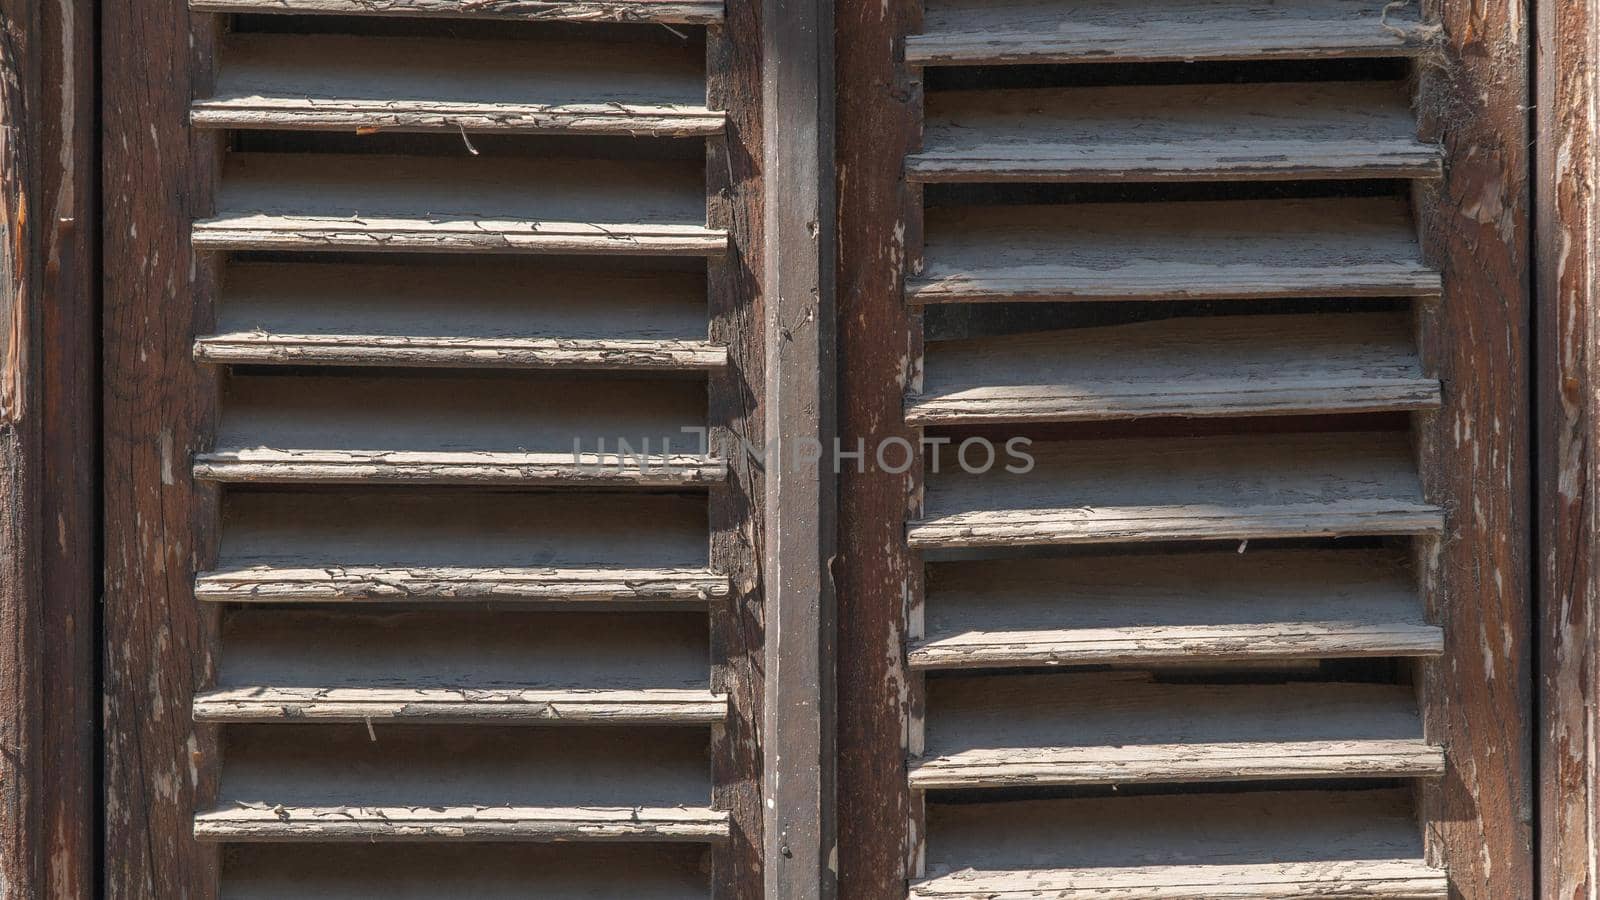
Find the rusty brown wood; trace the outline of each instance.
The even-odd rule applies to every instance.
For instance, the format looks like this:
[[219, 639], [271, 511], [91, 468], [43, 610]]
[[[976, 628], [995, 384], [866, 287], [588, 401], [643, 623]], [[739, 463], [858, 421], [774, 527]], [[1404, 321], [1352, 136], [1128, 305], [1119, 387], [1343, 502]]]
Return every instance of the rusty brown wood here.
[[41, 338], [43, 218], [42, 147], [42, 32], [40, 11], [30, 3], [0, 1], [0, 636], [0, 800], [0, 899], [25, 900], [47, 896], [43, 833], [48, 767], [42, 684], [49, 667], [43, 660], [43, 586], [41, 540], [44, 447], [41, 404]]
[[1430, 860], [1448, 867], [1454, 896], [1477, 900], [1533, 896], [1532, 671], [1530, 564], [1529, 280], [1528, 19], [1523, 4], [1484, 5], [1453, 0], [1428, 0], [1423, 15], [1443, 25], [1440, 56], [1419, 62], [1419, 115], [1423, 139], [1442, 142], [1446, 177], [1416, 186], [1418, 224], [1426, 258], [1443, 272], [1443, 298], [1420, 309], [1420, 342], [1425, 363], [1445, 384], [1444, 405], [1437, 414], [1418, 414], [1419, 454], [1427, 495], [1448, 509], [1445, 535], [1419, 554], [1426, 598], [1445, 635], [1445, 655], [1421, 668], [1427, 736], [1445, 747], [1450, 766], [1444, 778], [1420, 791]]
[[192, 133], [185, 113], [191, 97], [206, 92], [219, 17], [188, 12], [181, 0], [133, 0], [102, 6], [103, 50], [103, 189], [104, 543], [103, 664], [104, 742], [104, 895], [109, 898], [215, 897], [218, 871], [216, 850], [193, 840], [192, 815], [211, 802], [219, 760], [215, 726], [196, 726], [190, 715], [191, 697], [213, 679], [217, 621], [214, 605], [196, 603], [192, 590], [194, 572], [214, 567], [214, 489], [189, 478], [189, 457], [207, 448], [216, 396], [211, 373], [194, 360], [190, 347], [195, 335], [210, 333], [216, 259], [189, 249], [189, 221], [209, 214], [219, 148], [213, 135]]
[[51, 900], [88, 900], [96, 886], [96, 722], [100, 711], [94, 680], [97, 649], [98, 492], [97, 311], [99, 285], [97, 208], [95, 4], [90, 0], [49, 0], [39, 5], [43, 54], [41, 103], [54, 114], [41, 117], [42, 255], [39, 374], [43, 444], [40, 555], [42, 596], [44, 756], [49, 776], [43, 785], [45, 882]]
[[742, 448], [762, 446], [764, 427], [763, 393], [762, 198], [761, 51], [758, 0], [729, 0], [725, 24], [707, 27], [707, 105], [728, 111], [726, 133], [707, 140], [708, 225], [728, 231], [729, 253], [708, 263], [710, 337], [728, 348], [728, 365], [710, 374], [708, 411], [714, 452], [727, 462], [728, 478], [709, 489], [712, 568], [729, 579], [730, 595], [709, 602], [714, 691], [729, 696], [727, 724], [712, 731], [713, 807], [729, 814], [730, 839], [712, 848], [712, 896], [720, 900], [759, 900], [762, 890], [761, 720], [763, 693], [763, 594], [759, 553], [764, 544], [765, 472]]
[[[918, 30], [922, 5], [914, 0], [845, 0], [837, 6], [836, 35], [838, 209], [839, 433], [844, 450], [900, 438], [919, 448], [921, 432], [904, 424], [903, 394], [917, 379], [923, 350], [920, 316], [902, 302], [907, 255], [920, 253], [920, 195], [901, 179], [903, 157], [918, 147], [921, 132], [920, 73], [899, 63], [903, 36]], [[898, 474], [870, 465], [843, 465], [839, 482], [840, 556], [835, 568], [838, 596], [840, 897], [871, 900], [904, 896], [922, 838], [912, 832], [921, 807], [908, 788], [904, 755], [920, 708], [902, 650], [910, 633], [907, 612], [921, 603], [923, 564], [905, 542], [904, 523], [919, 508], [920, 464]]]
[[1600, 760], [1595, 747], [1595, 707], [1600, 698], [1593, 653], [1600, 634], [1600, 558], [1596, 554], [1596, 513], [1600, 506], [1600, 482], [1596, 479], [1597, 422], [1596, 393], [1600, 380], [1594, 343], [1600, 336], [1600, 311], [1595, 304], [1595, 258], [1596, 84], [1598, 12], [1593, 1], [1537, 3], [1535, 288], [1537, 307], [1538, 511], [1540, 557], [1537, 561], [1540, 653], [1538, 757], [1540, 896], [1567, 900], [1593, 896], [1600, 856], [1595, 827], [1600, 813]]

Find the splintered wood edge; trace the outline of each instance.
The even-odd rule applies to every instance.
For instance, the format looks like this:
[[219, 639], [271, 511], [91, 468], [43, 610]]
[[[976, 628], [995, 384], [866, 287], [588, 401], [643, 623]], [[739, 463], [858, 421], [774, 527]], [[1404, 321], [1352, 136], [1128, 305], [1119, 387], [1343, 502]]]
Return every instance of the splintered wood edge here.
[[1316, 778], [1440, 777], [1446, 768], [1443, 749], [1417, 740], [1341, 740], [1223, 744], [1212, 743], [1060, 748], [1031, 747], [972, 750], [925, 760], [912, 760], [908, 770], [909, 785], [918, 790], [1153, 783], [1178, 783]]
[[537, 133], [618, 135], [634, 137], [706, 137], [721, 134], [727, 125], [724, 113], [703, 108], [669, 108], [634, 105], [581, 106], [577, 105], [454, 104], [403, 100], [390, 104], [372, 104], [355, 101], [313, 101], [291, 99], [251, 100], [221, 98], [197, 101], [191, 106], [190, 123], [201, 128], [249, 130], [369, 130], [406, 132]]
[[711, 371], [727, 367], [728, 347], [706, 341], [687, 340], [527, 338], [454, 338], [365, 335], [299, 335], [264, 333], [232, 333], [206, 336], [196, 340], [193, 353], [198, 361], [220, 364], [256, 364], [279, 365], [328, 364], [363, 366], [419, 366], [643, 371]]
[[622, 224], [601, 226], [519, 220], [452, 223], [429, 223], [419, 220], [395, 227], [372, 226], [345, 219], [313, 219], [284, 217], [280, 223], [243, 225], [220, 221], [195, 222], [192, 231], [192, 245], [200, 251], [289, 250], [305, 251], [442, 252], [558, 253], [693, 256], [719, 255], [727, 251], [729, 238], [725, 231], [687, 226], [665, 232]]
[[669, 601], [701, 604], [731, 595], [728, 578], [704, 569], [526, 569], [450, 567], [392, 567], [331, 565], [324, 567], [255, 567], [202, 573], [195, 580], [195, 599], [204, 602], [251, 603], [298, 603], [349, 602], [359, 603], [515, 600], [570, 603]]
[[588, 0], [584, 2], [559, 2], [553, 0], [403, 0], [190, 0], [190, 9], [198, 12], [260, 14], [321, 14], [399, 16], [433, 16], [448, 18], [518, 19], [532, 21], [602, 22], [707, 25], [720, 24], [724, 18], [724, 3], [687, 0]]
[[1435, 506], [1405, 502], [1388, 503], [1370, 502], [1358, 504], [1299, 505], [1267, 510], [1254, 509], [1233, 514], [1211, 507], [1203, 514], [1186, 514], [1182, 507], [1143, 510], [1140, 515], [1093, 513], [1085, 517], [1080, 510], [1064, 510], [1060, 518], [1052, 518], [1049, 510], [993, 510], [911, 521], [907, 528], [907, 543], [918, 549], [1193, 540], [1237, 540], [1299, 537], [1396, 536], [1442, 533], [1443, 510]]
[[614, 454], [524, 453], [331, 452], [313, 451], [247, 451], [196, 454], [192, 474], [198, 480], [228, 483], [363, 483], [610, 485], [661, 487], [718, 483], [727, 478], [726, 460], [689, 454], [651, 454], [623, 459]]
[[1114, 897], [1118, 900], [1171, 900], [1175, 898], [1277, 898], [1290, 896], [1304, 898], [1392, 898], [1398, 900], [1444, 900], [1448, 894], [1447, 872], [1420, 859], [1370, 859], [1252, 864], [1203, 864], [1135, 867], [1071, 868], [985, 871], [965, 870], [912, 882], [910, 889], [911, 900], [1069, 900], [1081, 897]]
[[1363, 627], [1350, 627], [1335, 623], [1312, 629], [1313, 623], [1276, 623], [1205, 628], [1155, 627], [1099, 628], [1097, 637], [1087, 637], [1088, 630], [1032, 631], [1025, 638], [1019, 633], [994, 631], [975, 636], [970, 633], [931, 638], [914, 644], [908, 649], [908, 665], [920, 670], [1120, 663], [1185, 662], [1216, 660], [1391, 657], [1433, 657], [1443, 653], [1443, 632], [1439, 626], [1407, 623], [1376, 623]]
[[428, 840], [493, 841], [655, 841], [720, 842], [729, 836], [729, 814], [707, 808], [593, 807], [571, 808], [497, 806], [414, 807], [311, 806], [230, 804], [195, 816], [193, 833], [198, 840], [243, 842]]
[[686, 689], [637, 690], [567, 690], [500, 688], [276, 688], [265, 686], [218, 689], [198, 695], [192, 705], [196, 722], [219, 723], [357, 723], [375, 721], [417, 721], [465, 724], [590, 725], [710, 725], [725, 720], [729, 708], [726, 696]]

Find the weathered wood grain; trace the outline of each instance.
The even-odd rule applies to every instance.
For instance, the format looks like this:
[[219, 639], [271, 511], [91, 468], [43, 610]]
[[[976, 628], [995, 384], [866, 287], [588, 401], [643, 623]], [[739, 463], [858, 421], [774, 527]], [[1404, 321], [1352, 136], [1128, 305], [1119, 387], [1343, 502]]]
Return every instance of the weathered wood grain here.
[[[1387, 433], [1332, 433], [1184, 438], [1122, 439], [1035, 444], [1025, 451], [1034, 458], [1031, 472], [1007, 472], [1004, 467], [1027, 465], [997, 448], [995, 466], [985, 474], [968, 474], [958, 465], [959, 451], [945, 447], [940, 473], [929, 476], [925, 517], [907, 526], [911, 546], [924, 548], [1359, 535], [1435, 534], [1443, 527], [1441, 508], [1424, 500], [1406, 436]], [[973, 466], [985, 459], [983, 451], [973, 450]]]
[[924, 33], [908, 35], [905, 42], [906, 61], [919, 65], [996, 65], [1017, 64], [1173, 62], [1199, 60], [1262, 60], [1406, 56], [1424, 53], [1437, 37], [1437, 29], [1421, 23], [1413, 6], [1397, 7], [1379, 0], [1291, 0], [1287, 2], [1258, 2], [1254, 0], [1006, 0], [935, 0], [927, 4]]
[[1444, 751], [1424, 741], [1417, 703], [1410, 688], [1389, 685], [1331, 684], [1245, 685], [1159, 684], [1142, 675], [1085, 675], [967, 676], [937, 680], [929, 685], [928, 745], [924, 757], [912, 760], [908, 776], [912, 787], [925, 790], [1060, 785], [1437, 776], [1444, 771]]
[[726, 345], [706, 339], [706, 281], [693, 273], [650, 269], [620, 271], [509, 258], [433, 260], [430, 264], [236, 263], [228, 268], [215, 332], [196, 339], [196, 358], [221, 364], [408, 366], [656, 371], [708, 370], [727, 365]]
[[[1446, 635], [1445, 655], [1420, 667], [1419, 684], [1429, 738], [1450, 748], [1450, 775], [1423, 790], [1419, 814], [1427, 826], [1430, 860], [1450, 869], [1452, 893], [1470, 900], [1536, 895], [1533, 851], [1533, 686], [1531, 521], [1529, 109], [1547, 104], [1529, 92], [1529, 8], [1519, 4], [1488, 6], [1427, 0], [1423, 13], [1441, 22], [1443, 64], [1420, 68], [1417, 108], [1424, 138], [1441, 141], [1447, 162], [1444, 180], [1414, 186], [1419, 231], [1427, 258], [1444, 273], [1443, 301], [1418, 310], [1423, 363], [1449, 387], [1442, 410], [1416, 418], [1420, 466], [1427, 496], [1453, 510], [1443, 540], [1419, 547], [1423, 593]], [[1539, 438], [1542, 447], [1561, 437]]]
[[915, 425], [1096, 420], [1158, 416], [1225, 416], [1279, 414], [1324, 414], [1436, 408], [1440, 402], [1440, 384], [1423, 375], [1409, 318], [1401, 313], [1188, 318], [1082, 329], [1011, 334], [935, 342], [928, 347], [922, 390], [907, 397], [906, 420]]
[[403, 451], [341, 451], [270, 449], [222, 450], [194, 455], [193, 475], [197, 480], [244, 484], [371, 484], [400, 483], [419, 484], [672, 487], [706, 484], [726, 479], [725, 462], [698, 454], [645, 454], [624, 457], [614, 453], [554, 453]]
[[915, 0], [837, 3], [836, 35], [839, 351], [839, 433], [844, 450], [899, 439], [914, 450], [910, 468], [898, 474], [873, 465], [843, 466], [839, 478], [840, 557], [832, 568], [838, 594], [839, 838], [839, 888], [843, 900], [876, 900], [904, 895], [908, 878], [922, 863], [922, 804], [905, 781], [905, 754], [920, 738], [919, 678], [904, 663], [904, 644], [917, 633], [923, 586], [923, 561], [904, 542], [904, 522], [920, 508], [922, 465], [915, 459], [922, 432], [905, 424], [902, 399], [921, 377], [923, 346], [921, 316], [901, 303], [908, 272], [915, 271], [922, 241], [921, 192], [903, 182], [903, 157], [920, 145], [922, 78], [896, 58], [905, 35], [919, 30], [923, 5]]
[[234, 250], [500, 252], [707, 256], [726, 252], [727, 233], [706, 226], [702, 175], [696, 169], [675, 161], [625, 160], [383, 157], [331, 154], [234, 154], [229, 157], [218, 200], [219, 213], [195, 222], [191, 234], [197, 250]]
[[360, 15], [504, 19], [541, 21], [680, 23], [685, 24], [713, 24], [723, 20], [723, 0], [190, 0], [190, 8], [199, 11], [221, 13], [257, 13]]
[[1594, 652], [1600, 637], [1600, 561], [1596, 554], [1596, 509], [1600, 509], [1596, 396], [1600, 307], [1597, 303], [1595, 178], [1600, 177], [1596, 78], [1600, 55], [1592, 38], [1600, 20], [1592, 3], [1537, 3], [1537, 115], [1534, 237], [1537, 409], [1536, 495], [1538, 499], [1537, 623], [1539, 720], [1537, 724], [1538, 813], [1535, 849], [1543, 891], [1552, 898], [1590, 897], [1600, 883], [1600, 749], [1595, 746], [1595, 710], [1600, 702], [1600, 683], [1595, 679]]
[[629, 136], [702, 136], [721, 132], [725, 116], [706, 107], [703, 66], [691, 46], [624, 45], [577, 41], [546, 45], [525, 42], [410, 38], [375, 38], [300, 34], [234, 36], [222, 47], [215, 93], [192, 104], [191, 121], [205, 128], [326, 130], [613, 134]]
[[711, 733], [712, 806], [730, 814], [730, 839], [710, 848], [711, 896], [717, 900], [762, 900], [764, 863], [763, 746], [761, 728], [765, 699], [765, 586], [761, 556], [765, 541], [765, 467], [746, 447], [765, 447], [765, 391], [754, 387], [765, 383], [764, 273], [763, 74], [760, 0], [733, 0], [727, 6], [725, 23], [706, 29], [706, 104], [727, 111], [728, 129], [706, 141], [705, 169], [707, 224], [729, 232], [729, 253], [708, 259], [700, 312], [709, 312], [711, 339], [728, 347], [729, 365], [707, 375], [707, 417], [714, 454], [728, 461], [729, 478], [708, 487], [707, 520], [711, 566], [726, 575], [730, 590], [722, 601], [710, 603], [711, 688], [730, 697], [728, 722]]
[[1425, 263], [1406, 205], [1389, 197], [1347, 199], [961, 207], [931, 211], [927, 217], [926, 268], [906, 280], [906, 297], [913, 303], [1012, 301], [1231, 299], [1311, 297], [1437, 297], [1442, 287], [1438, 271]]
[[195, 808], [212, 805], [220, 764], [217, 728], [195, 724], [188, 712], [192, 692], [210, 683], [216, 660], [217, 608], [194, 603], [190, 593], [194, 570], [212, 566], [215, 549], [215, 491], [188, 478], [186, 460], [209, 444], [217, 392], [213, 374], [194, 363], [190, 346], [195, 335], [210, 332], [219, 260], [192, 252], [187, 223], [212, 213], [220, 145], [213, 135], [191, 133], [185, 118], [189, 99], [208, 90], [218, 20], [188, 14], [171, 0], [138, 0], [100, 7], [100, 41], [103, 199], [103, 498], [104, 582], [102, 603], [103, 667], [104, 895], [110, 900], [142, 900], [149, 897], [216, 897], [220, 864], [216, 849], [193, 841], [190, 825]]
[[521, 601], [584, 604], [667, 602], [697, 605], [730, 596], [729, 578], [707, 570], [645, 569], [509, 568], [456, 566], [428, 567], [345, 566], [331, 565], [317, 567], [265, 566], [205, 572], [195, 578], [195, 597], [202, 602], [237, 603], [380, 603]]
[[88, 900], [96, 890], [99, 867], [96, 830], [100, 747], [97, 726], [102, 709], [97, 686], [99, 575], [99, 467], [97, 458], [101, 429], [98, 392], [100, 265], [98, 203], [98, 10], [90, 0], [56, 0], [39, 5], [42, 91], [36, 121], [42, 134], [40, 202], [29, 217], [43, 232], [42, 306], [39, 366], [44, 455], [40, 538], [43, 608], [43, 743], [50, 761], [43, 794], [44, 894], [54, 900]]
[[543, 808], [508, 806], [421, 807], [393, 806], [333, 806], [311, 807], [264, 803], [257, 805], [232, 804], [203, 812], [195, 817], [194, 836], [201, 841], [251, 842], [256, 841], [381, 841], [385, 840], [472, 841], [669, 841], [712, 842], [727, 839], [728, 814], [711, 809], [630, 807]]
[[379, 335], [306, 335], [235, 332], [207, 336], [196, 340], [194, 350], [197, 360], [218, 364], [327, 365], [647, 371], [704, 371], [727, 365], [727, 348], [704, 341], [410, 337]]
[[1176, 865], [1155, 867], [962, 871], [913, 883], [909, 896], [915, 900], [1127, 900], [1290, 900], [1294, 898], [1335, 898], [1341, 900], [1443, 900], [1448, 894], [1446, 873], [1418, 860], [1365, 859], [1318, 862], [1291, 861], [1272, 864]]
[[419, 688], [381, 687], [276, 687], [271, 685], [227, 688], [197, 694], [193, 706], [196, 720], [215, 723], [312, 722], [422, 721], [440, 724], [706, 725], [720, 723], [728, 714], [728, 700], [709, 691], [666, 688], [630, 691], [499, 687]]
[[49, 220], [33, 220], [53, 207], [44, 194], [45, 169], [56, 164], [45, 159], [43, 66], [46, 53], [41, 10], [34, 4], [0, 2], [0, 231], [0, 627], [4, 634], [0, 647], [0, 783], [0, 898], [26, 900], [45, 896], [49, 885], [46, 859], [55, 849], [47, 846], [50, 765], [64, 763], [72, 770], [88, 760], [54, 759], [46, 717], [44, 680], [56, 675], [54, 662], [45, 661], [46, 618], [44, 532], [46, 448], [44, 442], [42, 319], [46, 308], [43, 256]]
[[927, 105], [923, 148], [906, 159], [908, 178], [925, 182], [1082, 182], [1404, 178], [1428, 178], [1440, 175], [1440, 148], [1417, 140], [1415, 119], [1403, 84], [1380, 82], [1098, 87], [953, 91], [932, 94]]
[[1442, 630], [1426, 621], [1410, 571], [1393, 555], [1382, 551], [1230, 550], [1226, 551], [1090, 556], [1056, 560], [1011, 560], [937, 563], [929, 571], [926, 634], [908, 648], [909, 663], [918, 670], [1231, 660], [1438, 655], [1442, 650]]

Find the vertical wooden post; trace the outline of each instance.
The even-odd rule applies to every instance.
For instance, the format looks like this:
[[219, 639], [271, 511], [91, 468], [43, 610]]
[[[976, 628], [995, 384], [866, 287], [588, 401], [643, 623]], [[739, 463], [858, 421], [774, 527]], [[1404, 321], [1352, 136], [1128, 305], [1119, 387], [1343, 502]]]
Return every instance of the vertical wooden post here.
[[912, 730], [920, 710], [903, 654], [923, 592], [923, 562], [906, 544], [904, 522], [920, 503], [921, 463], [900, 474], [876, 466], [870, 456], [878, 442], [899, 439], [920, 450], [920, 430], [906, 427], [903, 406], [906, 387], [919, 376], [922, 354], [921, 323], [903, 301], [903, 280], [908, 258], [921, 245], [914, 190], [902, 178], [902, 160], [920, 141], [920, 87], [902, 60], [903, 38], [919, 26], [919, 0], [849, 0], [838, 8], [840, 328], [840, 431], [846, 448], [868, 445], [869, 458], [863, 469], [843, 466], [840, 483], [840, 530], [852, 540], [839, 562], [840, 795], [840, 869], [844, 895], [854, 900], [905, 897], [908, 872], [914, 869], [922, 835], [912, 833], [919, 806], [908, 786], [904, 753], [884, 753], [883, 747], [914, 751]]
[[1600, 637], [1600, 535], [1595, 518], [1600, 512], [1597, 400], [1600, 384], [1596, 341], [1600, 339], [1600, 309], [1596, 305], [1596, 155], [1600, 145], [1596, 135], [1597, 65], [1600, 59], [1600, 5], [1592, 0], [1541, 0], [1537, 5], [1536, 265], [1538, 410], [1539, 636], [1541, 646], [1539, 747], [1541, 896], [1569, 900], [1594, 896], [1600, 855], [1595, 826], [1600, 823], [1600, 726], [1595, 717], [1600, 695], [1595, 656]]
[[707, 106], [727, 112], [727, 132], [707, 141], [708, 224], [730, 234], [728, 254], [708, 261], [710, 339], [729, 347], [729, 366], [710, 375], [708, 411], [713, 452], [728, 462], [729, 478], [710, 489], [711, 565], [730, 579], [731, 597], [711, 605], [712, 689], [730, 696], [730, 717], [713, 735], [714, 806], [730, 814], [731, 840], [713, 849], [712, 895], [715, 900], [759, 900], [762, 892], [763, 844], [761, 721], [764, 687], [761, 533], [764, 527], [765, 470], [746, 448], [763, 446], [763, 388], [764, 356], [762, 286], [762, 90], [760, 0], [728, 0], [724, 24], [707, 27]]
[[0, 900], [30, 900], [46, 896], [43, 831], [46, 766], [43, 721], [42, 607], [41, 528], [43, 434], [40, 396], [41, 218], [45, 214], [40, 181], [40, 118], [44, 113], [40, 95], [41, 30], [38, 7], [29, 0], [0, 0]]
[[1418, 574], [1446, 637], [1444, 656], [1424, 667], [1427, 735], [1447, 749], [1448, 773], [1422, 793], [1430, 859], [1448, 867], [1454, 895], [1476, 900], [1530, 896], [1533, 874], [1531, 563], [1529, 555], [1530, 436], [1528, 22], [1523, 5], [1428, 0], [1425, 14], [1442, 25], [1441, 54], [1420, 64], [1419, 113], [1423, 136], [1445, 147], [1445, 177], [1416, 188], [1420, 236], [1428, 259], [1443, 272], [1444, 297], [1421, 312], [1419, 335], [1425, 360], [1445, 385], [1442, 410], [1420, 417], [1417, 432], [1427, 496], [1447, 506], [1447, 531]]
[[97, 71], [94, 0], [43, 0], [39, 7], [43, 53], [41, 98], [50, 114], [43, 117], [41, 240], [43, 247], [40, 378], [43, 445], [40, 562], [42, 567], [43, 707], [46, 777], [44, 791], [45, 878], [51, 900], [89, 900], [95, 889], [98, 744], [95, 725], [101, 711], [96, 689], [98, 536], [98, 260], [97, 183], [98, 161], [95, 155]]
[[194, 601], [194, 571], [214, 563], [215, 490], [195, 483], [190, 471], [192, 454], [208, 447], [216, 402], [215, 376], [197, 364], [191, 351], [195, 335], [209, 331], [217, 260], [190, 248], [190, 222], [211, 212], [219, 151], [218, 138], [188, 127], [190, 98], [208, 91], [218, 16], [191, 14], [182, 0], [117, 0], [102, 4], [103, 127], [104, 599], [104, 708], [105, 896], [111, 900], [179, 897], [201, 900], [217, 895], [218, 851], [193, 839], [193, 812], [211, 799], [219, 766], [216, 728], [195, 725], [190, 706], [195, 689], [211, 681], [216, 663], [217, 613]]
[[835, 430], [834, 357], [833, 12], [831, 0], [765, 0], [762, 8], [764, 193], [772, 200], [764, 205], [766, 386], [765, 683], [763, 745], [765, 897], [772, 900], [834, 897], [838, 872], [834, 812], [834, 626], [835, 477], [830, 455], [807, 452], [807, 440], [831, 452]]

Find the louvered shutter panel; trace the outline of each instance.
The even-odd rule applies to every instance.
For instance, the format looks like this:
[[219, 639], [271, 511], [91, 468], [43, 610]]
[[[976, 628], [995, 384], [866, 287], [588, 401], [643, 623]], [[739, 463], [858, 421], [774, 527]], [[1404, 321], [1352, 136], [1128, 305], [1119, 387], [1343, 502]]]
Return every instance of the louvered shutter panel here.
[[[178, 872], [169, 890], [234, 897], [705, 897], [729, 881], [730, 795], [739, 788], [727, 742], [751, 711], [729, 708], [733, 578], [752, 589], [735, 534], [752, 510], [730, 483], [728, 440], [747, 404], [729, 336], [750, 300], [740, 262], [746, 163], [729, 159], [730, 46], [717, 2], [345, 2], [341, 0], [194, 0], [209, 58], [197, 58], [189, 117], [199, 148], [185, 231], [195, 257], [194, 385], [152, 388], [214, 413], [171, 452], [170, 480], [192, 479], [199, 504], [192, 598], [210, 642], [193, 676], [194, 839], [220, 849], [220, 876]], [[200, 166], [213, 147], [217, 166], [209, 182]]]
[[904, 341], [904, 436], [924, 449], [896, 511], [891, 493], [878, 509], [903, 519], [906, 822], [909, 895], [918, 898], [1446, 897], [1447, 873], [1425, 850], [1426, 816], [1414, 798], [1446, 772], [1445, 750], [1425, 726], [1418, 668], [1446, 645], [1417, 570], [1445, 529], [1445, 509], [1423, 488], [1411, 421], [1441, 407], [1441, 382], [1419, 349], [1416, 312], [1440, 301], [1442, 280], [1418, 238], [1411, 189], [1442, 176], [1442, 148], [1418, 135], [1409, 59], [1434, 52], [1415, 6], [1374, 2], [988, 2], [928, 0], [904, 22], [903, 97], [907, 110], [898, 229], [904, 255], [874, 260], [903, 281], [904, 325], [884, 313], [882, 344]]

